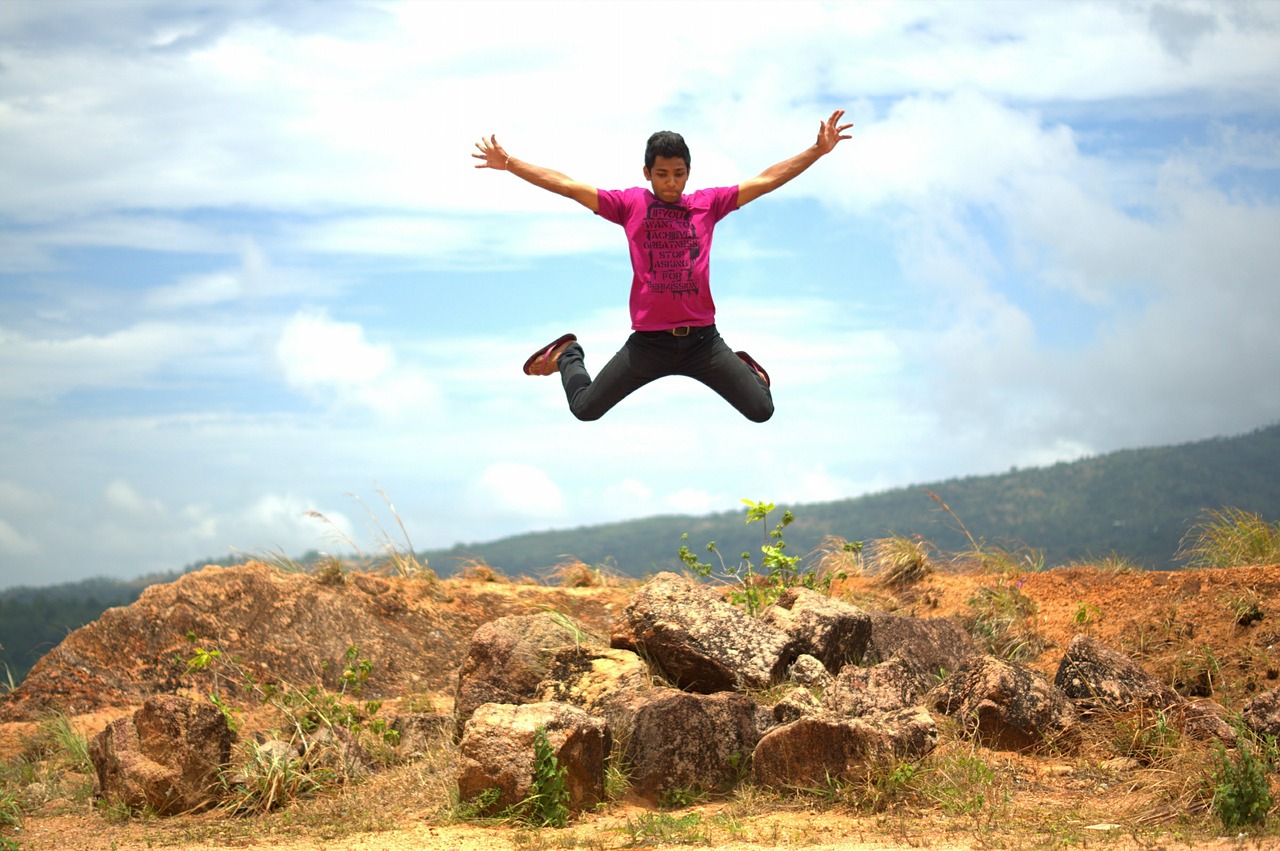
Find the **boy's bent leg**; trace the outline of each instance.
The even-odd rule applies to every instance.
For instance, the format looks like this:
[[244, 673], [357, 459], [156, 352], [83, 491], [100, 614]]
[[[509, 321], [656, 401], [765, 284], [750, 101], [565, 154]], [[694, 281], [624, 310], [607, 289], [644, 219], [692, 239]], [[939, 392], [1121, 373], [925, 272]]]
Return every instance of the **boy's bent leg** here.
[[591, 421], [599, 419], [625, 397], [653, 379], [637, 369], [637, 354], [630, 339], [610, 360], [593, 381], [585, 366], [583, 348], [575, 342], [566, 348], [559, 361], [561, 378], [571, 412], [578, 420]]
[[748, 419], [753, 422], [762, 423], [770, 419], [775, 411], [770, 386], [751, 366], [730, 349], [717, 332], [712, 339], [706, 340], [706, 345], [695, 362], [695, 368], [685, 373], [711, 388]]

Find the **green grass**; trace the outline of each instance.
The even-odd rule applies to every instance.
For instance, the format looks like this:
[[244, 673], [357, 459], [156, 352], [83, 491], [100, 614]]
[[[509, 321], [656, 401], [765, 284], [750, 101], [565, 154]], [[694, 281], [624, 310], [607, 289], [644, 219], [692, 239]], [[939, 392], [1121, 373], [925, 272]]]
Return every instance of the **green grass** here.
[[1267, 522], [1259, 515], [1239, 508], [1228, 507], [1206, 511], [1183, 539], [1177, 557], [1191, 567], [1206, 568], [1220, 568], [1275, 564], [1280, 563], [1280, 523]]

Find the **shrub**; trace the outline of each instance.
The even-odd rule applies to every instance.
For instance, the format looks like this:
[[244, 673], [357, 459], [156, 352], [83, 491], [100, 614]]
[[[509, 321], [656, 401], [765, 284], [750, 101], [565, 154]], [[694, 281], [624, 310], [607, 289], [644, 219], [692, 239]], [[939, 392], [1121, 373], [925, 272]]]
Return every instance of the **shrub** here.
[[1192, 567], [1214, 568], [1272, 564], [1280, 562], [1280, 523], [1270, 523], [1257, 514], [1237, 508], [1229, 507], [1217, 510], [1203, 512], [1200, 520], [1182, 540], [1177, 557]]
[[1265, 767], [1254, 753], [1248, 735], [1241, 730], [1233, 756], [1229, 754], [1222, 744], [1218, 742], [1212, 777], [1213, 785], [1213, 808], [1227, 831], [1235, 831], [1248, 826], [1262, 826], [1273, 803]]
[[522, 804], [525, 819], [536, 827], [564, 827], [569, 817], [569, 793], [565, 783], [567, 770], [560, 765], [543, 727], [535, 730], [533, 783], [530, 795]]

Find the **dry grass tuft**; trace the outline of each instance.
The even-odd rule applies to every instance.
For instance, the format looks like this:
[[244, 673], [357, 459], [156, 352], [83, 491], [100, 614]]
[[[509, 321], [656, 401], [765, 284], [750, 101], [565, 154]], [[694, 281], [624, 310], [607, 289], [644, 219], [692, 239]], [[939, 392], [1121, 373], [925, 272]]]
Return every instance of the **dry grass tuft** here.
[[562, 561], [547, 571], [546, 576], [548, 583], [570, 588], [583, 588], [616, 587], [620, 585], [619, 575], [615, 567], [610, 563], [591, 566], [572, 556], [563, 556]]
[[874, 577], [876, 584], [894, 588], [904, 588], [917, 583], [935, 571], [932, 546], [920, 536], [892, 536], [871, 541], [864, 562], [864, 572]]

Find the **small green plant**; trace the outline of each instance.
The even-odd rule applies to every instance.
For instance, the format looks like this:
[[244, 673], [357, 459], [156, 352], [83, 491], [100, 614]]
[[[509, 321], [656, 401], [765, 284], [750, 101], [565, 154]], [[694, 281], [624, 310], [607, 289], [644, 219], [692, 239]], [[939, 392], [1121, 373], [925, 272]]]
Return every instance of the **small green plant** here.
[[517, 808], [527, 822], [536, 827], [549, 827], [560, 828], [565, 826], [569, 817], [569, 794], [565, 781], [567, 769], [560, 764], [553, 748], [548, 740], [545, 727], [535, 729], [534, 748], [533, 782], [529, 796]]
[[1101, 613], [1097, 607], [1090, 603], [1083, 601], [1078, 601], [1077, 607], [1072, 617], [1072, 621], [1076, 627], [1088, 635], [1093, 625], [1100, 619]]
[[[22, 817], [22, 810], [14, 794], [6, 789], [0, 789], [0, 829], [4, 828], [15, 829], [21, 827]], [[3, 843], [9, 841], [0, 836], [0, 848], [7, 848]], [[7, 847], [17, 848], [16, 842]]]
[[[757, 614], [778, 599], [784, 590], [797, 585], [826, 592], [837, 575], [833, 572], [800, 570], [801, 557], [788, 555], [783, 531], [796, 519], [790, 510], [784, 510], [779, 522], [767, 532], [761, 547], [760, 563], [758, 568], [749, 552], [742, 552], [738, 564], [728, 565], [714, 541], [707, 544], [706, 551], [717, 556], [720, 568], [718, 573], [711, 564], [702, 562], [687, 545], [688, 534], [682, 535], [678, 556], [690, 572], [700, 577], [713, 577], [737, 585], [729, 594], [730, 601], [745, 608], [750, 614]], [[760, 522], [767, 528], [769, 516], [776, 510], [775, 504], [742, 499], [747, 508], [746, 524]], [[860, 551], [861, 544], [848, 544], [848, 552]]]
[[624, 827], [618, 829], [629, 838], [623, 847], [634, 848], [658, 845], [710, 845], [712, 841], [709, 831], [703, 822], [700, 814], [693, 812], [677, 816], [667, 812], [644, 812], [634, 818], [629, 816]]
[[1233, 832], [1247, 827], [1264, 826], [1273, 801], [1264, 763], [1254, 752], [1252, 737], [1244, 728], [1237, 727], [1238, 737], [1235, 750], [1230, 754], [1220, 741], [1217, 746], [1211, 779], [1213, 786], [1213, 808], [1227, 831]]
[[1201, 518], [1182, 540], [1177, 557], [1191, 567], [1216, 568], [1271, 564], [1280, 562], [1280, 523], [1270, 523], [1255, 513], [1232, 507], [1203, 512]]
[[695, 805], [707, 799], [707, 792], [697, 788], [680, 786], [664, 790], [658, 797], [658, 806], [664, 809], [682, 809]]
[[501, 797], [501, 789], [497, 787], [490, 787], [471, 798], [454, 802], [452, 810], [452, 817], [459, 821], [474, 821], [485, 820]]

